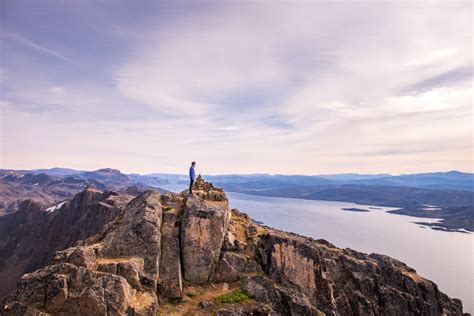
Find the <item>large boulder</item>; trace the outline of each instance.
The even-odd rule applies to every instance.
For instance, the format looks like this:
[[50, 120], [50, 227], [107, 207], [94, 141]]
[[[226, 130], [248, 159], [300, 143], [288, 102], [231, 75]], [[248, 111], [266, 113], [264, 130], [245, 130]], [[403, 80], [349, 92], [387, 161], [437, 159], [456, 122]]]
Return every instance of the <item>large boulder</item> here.
[[244, 254], [232, 252], [228, 252], [222, 251], [213, 277], [213, 281], [220, 282], [232, 282], [240, 279], [249, 273], [257, 273], [261, 272], [261, 268], [255, 260], [249, 258]]
[[181, 225], [181, 249], [183, 262], [184, 278], [192, 283], [202, 284], [207, 282], [212, 274], [219, 258], [220, 252], [229, 224], [231, 216], [227, 201], [224, 194], [222, 199], [223, 192], [205, 183], [199, 183], [192, 195], [187, 198]]
[[125, 279], [117, 275], [93, 271], [89, 269], [66, 263], [52, 265], [23, 276], [18, 285], [18, 289], [9, 299], [4, 310], [5, 315], [16, 315], [19, 306], [24, 306], [23, 309], [33, 315], [42, 311], [48, 314], [87, 315], [121, 315], [133, 313], [140, 314], [150, 314], [156, 311], [157, 303], [155, 298], [147, 293], [138, 292], [132, 289]]
[[323, 315], [325, 314], [313, 307], [307, 297], [295, 290], [276, 285], [274, 282], [266, 277], [257, 275], [258, 276], [246, 277], [240, 282], [240, 286], [256, 300], [264, 304], [270, 305], [272, 309], [283, 315]]

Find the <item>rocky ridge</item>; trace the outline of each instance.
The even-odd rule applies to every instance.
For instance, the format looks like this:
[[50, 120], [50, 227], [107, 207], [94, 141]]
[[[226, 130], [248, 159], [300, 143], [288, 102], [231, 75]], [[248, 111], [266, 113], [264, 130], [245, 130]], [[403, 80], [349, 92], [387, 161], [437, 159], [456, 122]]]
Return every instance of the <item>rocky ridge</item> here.
[[[103, 226], [100, 232], [77, 242], [75, 246], [56, 252], [51, 262], [39, 270], [23, 275], [14, 292], [7, 297], [1, 310], [3, 315], [169, 315], [422, 315], [462, 315], [462, 302], [444, 295], [434, 283], [417, 275], [416, 271], [399, 261], [383, 255], [362, 253], [349, 249], [339, 249], [325, 240], [316, 240], [256, 224], [247, 215], [229, 207], [225, 192], [199, 177], [192, 195], [148, 191], [131, 200], [123, 198], [119, 213]], [[213, 299], [217, 294], [240, 288], [252, 298], [234, 304], [219, 302]], [[103, 203], [101, 199], [88, 201], [93, 205]]]

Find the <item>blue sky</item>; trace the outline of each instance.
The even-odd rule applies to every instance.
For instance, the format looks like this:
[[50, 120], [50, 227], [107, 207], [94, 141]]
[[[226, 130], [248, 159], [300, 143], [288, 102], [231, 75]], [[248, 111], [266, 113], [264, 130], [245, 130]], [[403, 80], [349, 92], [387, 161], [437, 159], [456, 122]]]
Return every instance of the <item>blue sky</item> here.
[[257, 172], [309, 174], [351, 172], [377, 173], [384, 172], [399, 173], [454, 169], [472, 171], [473, 148], [472, 137], [472, 8], [470, 2], [400, 1], [271, 2], [129, 1], [46, 1], [2, 0], [1, 5], [1, 54], [0, 75], [1, 147], [0, 168], [38, 168], [60, 166], [82, 169], [113, 167], [128, 172], [180, 172], [194, 159], [203, 173], [250, 173]]

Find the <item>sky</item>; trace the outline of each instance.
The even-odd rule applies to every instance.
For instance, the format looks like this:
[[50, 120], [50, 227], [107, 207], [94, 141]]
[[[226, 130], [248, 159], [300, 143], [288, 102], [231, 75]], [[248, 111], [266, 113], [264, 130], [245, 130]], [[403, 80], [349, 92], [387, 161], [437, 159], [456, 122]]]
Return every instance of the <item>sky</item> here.
[[468, 1], [238, 1], [130, 1], [0, 0], [0, 61], [0, 168], [24, 169], [62, 167], [90, 170], [111, 166], [125, 172], [145, 173], [162, 172], [185, 173], [190, 161], [197, 160], [197, 171], [207, 174], [248, 173], [319, 174], [353, 172], [394, 174], [454, 170], [473, 172], [473, 132], [472, 3]]

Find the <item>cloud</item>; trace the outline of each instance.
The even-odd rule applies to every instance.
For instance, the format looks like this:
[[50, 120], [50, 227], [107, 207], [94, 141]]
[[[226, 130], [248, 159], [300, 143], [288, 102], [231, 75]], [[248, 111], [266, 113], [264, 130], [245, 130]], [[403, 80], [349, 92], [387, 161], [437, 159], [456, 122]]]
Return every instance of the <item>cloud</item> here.
[[[28, 144], [38, 135], [42, 136], [34, 154], [40, 162], [61, 164], [62, 159], [82, 164], [84, 170], [105, 158], [110, 166], [141, 172], [157, 170], [175, 172], [192, 157], [208, 173], [237, 172], [318, 173], [354, 171], [361, 172], [418, 172], [434, 168], [449, 170], [470, 168], [472, 144], [472, 82], [470, 34], [465, 34], [473, 19], [470, 7], [461, 3], [351, 2], [253, 3], [225, 3], [199, 6], [167, 3], [142, 20], [130, 15], [114, 16], [122, 8], [101, 21], [104, 30], [116, 32], [95, 38], [93, 32], [79, 33], [71, 43], [70, 51], [78, 52], [85, 46], [99, 43], [107, 47], [105, 54], [74, 54], [74, 61], [81, 65], [80, 69], [59, 68], [50, 73], [35, 61], [22, 60], [9, 70], [9, 88], [5, 97], [11, 104], [6, 128], [17, 140], [4, 148], [20, 157], [28, 156], [17, 146]], [[58, 143], [71, 150], [71, 157], [53, 150]], [[52, 54], [37, 47], [34, 52]], [[30, 38], [37, 38], [34, 33], [23, 33]], [[21, 131], [15, 126], [29, 126]]]
[[403, 88], [400, 93], [416, 93], [425, 92], [435, 88], [455, 86], [466, 84], [470, 85], [473, 79], [473, 72], [472, 65], [468, 64], [454, 68], [436, 75], [429, 77]]
[[67, 92], [63, 87], [57, 86], [53, 86], [49, 88], [48, 89], [48, 90], [51, 94], [56, 95], [63, 95], [67, 93]]
[[5, 100], [1, 100], [0, 98], [0, 109], [6, 109], [6, 108], [11, 106], [10, 102], [9, 102]]
[[61, 54], [53, 50], [36, 43], [32, 41], [21, 35], [13, 33], [1, 33], [4, 38], [10, 39], [27, 46], [41, 52], [45, 53], [49, 55], [67, 62], [72, 63], [72, 61], [68, 58]]

